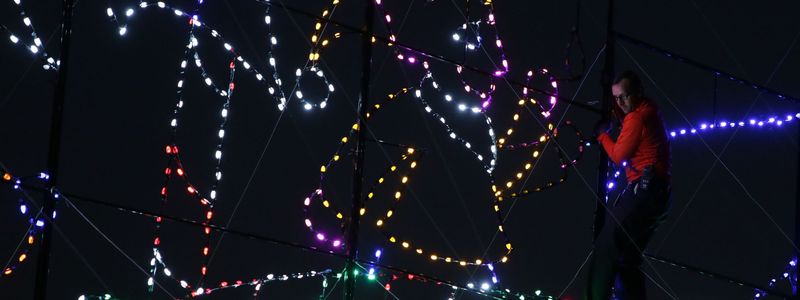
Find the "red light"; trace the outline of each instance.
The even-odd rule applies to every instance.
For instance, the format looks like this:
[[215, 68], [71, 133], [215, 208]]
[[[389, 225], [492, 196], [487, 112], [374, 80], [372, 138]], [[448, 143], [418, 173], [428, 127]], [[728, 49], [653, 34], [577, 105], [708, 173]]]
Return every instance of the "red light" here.
[[209, 249], [208, 247], [204, 247], [203, 250], [203, 255], [206, 256], [208, 255]]
[[184, 170], [183, 172], [182, 168], [177, 168], [176, 170], [179, 176], [183, 176], [184, 174]]
[[173, 152], [174, 154], [178, 154], [178, 148], [177, 146], [173, 146]]
[[391, 289], [391, 285], [388, 283], [384, 286], [385, 290], [389, 291]]
[[406, 277], [408, 277], [408, 280], [413, 280], [414, 276], [415, 275], [410, 274]]
[[229, 89], [232, 90], [236, 89], [235, 88], [235, 84], [234, 83], [230, 83], [229, 85]]
[[188, 186], [187, 189], [187, 191], [191, 194], [197, 193], [196, 192], [196, 191], [192, 186]]
[[154, 241], [154, 245], [160, 245], [160, 238], [158, 237], [156, 237]]
[[172, 152], [172, 147], [168, 145], [166, 147], [166, 152], [167, 154], [171, 154]]
[[236, 285], [241, 285], [244, 283], [240, 280], [237, 280], [236, 283]]
[[159, 223], [162, 221], [162, 216], [161, 218], [160, 216], [156, 218], [156, 222]]
[[205, 227], [205, 228], [204, 230], [206, 235], [210, 234], [210, 227]]
[[171, 169], [170, 168], [166, 168], [165, 170], [165, 174], [168, 175], [172, 174], [171, 173]]
[[229, 68], [232, 69], [235, 67], [234, 63], [232, 60], [229, 65]]
[[162, 187], [161, 192], [160, 192], [162, 196], [166, 196], [167, 191], [166, 188], [167, 187]]
[[207, 270], [206, 266], [203, 266], [201, 270], [201, 274], [204, 275], [206, 275]]
[[212, 217], [213, 212], [212, 211], [208, 211], [206, 216], [209, 221]]
[[14, 271], [9, 267], [5, 269], [4, 274], [5, 275], [9, 275]]
[[229, 285], [228, 284], [227, 282], [221, 282], [220, 285], [221, 287], [225, 287]]

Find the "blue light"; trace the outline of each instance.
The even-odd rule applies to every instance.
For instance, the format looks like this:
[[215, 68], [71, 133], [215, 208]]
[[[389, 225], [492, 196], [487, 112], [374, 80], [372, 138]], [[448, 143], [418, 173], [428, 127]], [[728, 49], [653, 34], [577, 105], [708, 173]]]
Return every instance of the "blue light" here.
[[607, 184], [607, 188], [609, 189], [613, 189], [614, 185], [614, 182], [608, 182]]
[[750, 119], [749, 121], [750, 125], [754, 125], [756, 124], [756, 120], [754, 119]]
[[376, 258], [380, 258], [382, 253], [383, 252], [379, 249], [375, 251], [375, 256]]
[[759, 121], [758, 124], [758, 126], [763, 126], [764, 124], [764, 122], [763, 121]]
[[676, 131], [675, 133], [674, 131], [669, 134], [673, 137], [677, 136], [676, 135]]
[[20, 206], [20, 211], [22, 214], [26, 214], [27, 212], [27, 206], [23, 204], [21, 205]]
[[37, 220], [35, 224], [38, 227], [44, 227], [44, 221], [42, 220]]
[[700, 129], [702, 130], [706, 130], [708, 126], [707, 124], [703, 123], [702, 125], [701, 123]]
[[685, 135], [686, 134], [686, 130], [685, 129], [681, 129], [680, 132], [681, 135]]

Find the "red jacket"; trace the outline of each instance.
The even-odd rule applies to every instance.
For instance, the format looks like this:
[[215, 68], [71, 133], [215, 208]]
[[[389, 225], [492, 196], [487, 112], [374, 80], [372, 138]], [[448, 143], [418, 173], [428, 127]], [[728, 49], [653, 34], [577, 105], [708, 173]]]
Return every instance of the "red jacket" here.
[[606, 133], [602, 133], [597, 138], [612, 161], [618, 165], [627, 161], [626, 174], [629, 183], [640, 178], [642, 170], [646, 167], [652, 165], [656, 176], [666, 180], [670, 180], [670, 152], [669, 139], [657, 107], [651, 102], [645, 99], [632, 111], [625, 115], [620, 133], [616, 142]]

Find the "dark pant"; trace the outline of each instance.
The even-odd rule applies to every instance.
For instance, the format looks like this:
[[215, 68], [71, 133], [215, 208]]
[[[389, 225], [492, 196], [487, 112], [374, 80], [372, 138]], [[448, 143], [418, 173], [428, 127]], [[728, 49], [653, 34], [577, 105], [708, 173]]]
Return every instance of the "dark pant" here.
[[608, 300], [611, 295], [611, 285], [615, 284], [615, 294], [617, 299], [631, 300], [641, 300], [646, 299], [645, 283], [644, 276], [640, 269], [643, 259], [642, 254], [655, 229], [664, 221], [669, 205], [670, 190], [667, 182], [652, 179], [645, 190], [638, 182], [630, 183], [614, 203], [609, 204], [610, 215], [606, 210], [605, 221], [596, 237], [593, 256], [590, 263], [587, 299], [594, 300]]

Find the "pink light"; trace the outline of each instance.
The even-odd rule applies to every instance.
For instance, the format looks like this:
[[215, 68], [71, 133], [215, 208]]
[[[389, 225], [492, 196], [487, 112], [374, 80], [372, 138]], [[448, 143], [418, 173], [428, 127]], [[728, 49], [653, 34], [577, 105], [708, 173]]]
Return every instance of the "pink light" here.
[[333, 242], [333, 246], [335, 247], [339, 247], [341, 245], [341, 241], [339, 240], [334, 240]]
[[496, 40], [496, 45], [498, 48], [502, 48], [502, 44], [501, 40], [497, 39], [499, 40]]
[[403, 60], [404, 58], [405, 57], [401, 54], [398, 54], [397, 57], [399, 60]]
[[325, 236], [321, 233], [318, 233], [316, 236], [318, 240], [323, 241], [325, 240]]
[[391, 16], [387, 14], [386, 16], [385, 14], [385, 18], [387, 22], [391, 22]]
[[487, 100], [482, 103], [482, 108], [486, 109], [490, 104], [490, 100]]
[[408, 57], [408, 62], [413, 64], [414, 63], [416, 62], [416, 58], [414, 57]]

